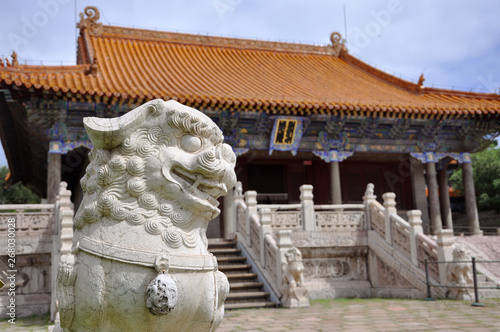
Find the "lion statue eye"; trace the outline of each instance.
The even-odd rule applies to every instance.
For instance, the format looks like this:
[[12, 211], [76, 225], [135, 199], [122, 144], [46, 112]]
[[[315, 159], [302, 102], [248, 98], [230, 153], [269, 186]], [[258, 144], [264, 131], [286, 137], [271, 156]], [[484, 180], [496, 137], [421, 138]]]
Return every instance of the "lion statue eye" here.
[[188, 152], [195, 152], [199, 150], [202, 146], [202, 142], [200, 138], [196, 136], [190, 135], [185, 135], [181, 138], [180, 143], [180, 147], [184, 150]]

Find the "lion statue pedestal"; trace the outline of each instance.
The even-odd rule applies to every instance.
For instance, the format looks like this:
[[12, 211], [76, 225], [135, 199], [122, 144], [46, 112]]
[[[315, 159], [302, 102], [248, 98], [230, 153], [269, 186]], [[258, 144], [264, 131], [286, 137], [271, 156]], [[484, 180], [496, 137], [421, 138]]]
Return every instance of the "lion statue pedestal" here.
[[214, 331], [223, 317], [225, 299], [229, 291], [229, 284], [225, 275], [218, 270], [216, 260], [207, 250], [206, 230], [208, 223], [220, 213], [217, 198], [226, 194], [237, 183], [234, 169], [236, 158], [231, 148], [223, 142], [222, 132], [207, 116], [196, 110], [172, 101], [153, 100], [116, 119], [84, 118], [84, 124], [93, 143], [89, 165], [81, 181], [84, 197], [74, 219], [75, 231], [71, 253], [62, 257], [58, 268], [57, 292], [60, 323], [53, 331]]

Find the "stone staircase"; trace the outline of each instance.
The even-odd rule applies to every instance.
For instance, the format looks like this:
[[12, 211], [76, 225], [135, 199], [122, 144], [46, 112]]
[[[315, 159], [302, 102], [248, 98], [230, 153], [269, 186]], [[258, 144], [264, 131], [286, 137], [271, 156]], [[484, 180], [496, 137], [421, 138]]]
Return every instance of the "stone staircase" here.
[[269, 300], [269, 293], [263, 291], [263, 284], [257, 280], [257, 274], [251, 272], [252, 266], [247, 264], [246, 258], [241, 255], [241, 250], [236, 248], [236, 242], [222, 239], [208, 239], [208, 250], [216, 256], [220, 271], [227, 275], [230, 285], [230, 292], [225, 302], [225, 309], [239, 309], [248, 308], [273, 307], [277, 304]]
[[[468, 236], [464, 237], [455, 237], [456, 242], [466, 246], [469, 251], [471, 256], [476, 257], [477, 261], [478, 279], [479, 294], [480, 298], [500, 298], [500, 236]], [[483, 261], [493, 261], [497, 263], [480, 263]]]

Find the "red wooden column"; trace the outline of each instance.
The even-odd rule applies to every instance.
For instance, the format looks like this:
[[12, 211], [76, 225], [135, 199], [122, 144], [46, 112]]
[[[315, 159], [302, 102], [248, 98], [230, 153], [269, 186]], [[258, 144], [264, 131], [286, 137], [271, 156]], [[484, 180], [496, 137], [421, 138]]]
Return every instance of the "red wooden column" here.
[[438, 185], [436, 173], [436, 163], [432, 161], [428, 161], [426, 166], [427, 176], [427, 180], [429, 199], [429, 207], [431, 226], [431, 233], [434, 234], [442, 230], [442, 223], [440, 207], [438, 189]]
[[465, 192], [465, 200], [467, 219], [469, 227], [469, 230], [472, 235], [482, 235], [483, 233], [480, 229], [480, 227], [476, 199], [474, 183], [473, 177], [472, 166], [469, 153], [465, 154], [465, 158], [461, 158], [463, 183]]
[[340, 173], [339, 163], [351, 156], [355, 153], [351, 151], [345, 151], [331, 150], [329, 151], [313, 151], [313, 154], [317, 156], [326, 162], [330, 164], [330, 191], [332, 204], [342, 204], [341, 186]]
[[48, 153], [47, 177], [47, 203], [54, 203], [59, 192], [59, 185], [61, 181], [61, 154], [57, 153]]
[[331, 162], [330, 163], [330, 179], [331, 181], [330, 186], [331, 190], [332, 204], [342, 204], [341, 188], [341, 184], [339, 166], [339, 162], [337, 161], [333, 161]]
[[447, 229], [453, 230], [453, 224], [450, 203], [449, 191], [447, 171], [447, 164], [440, 169], [438, 171], [439, 189], [439, 193], [441, 214], [441, 218], [444, 225]]

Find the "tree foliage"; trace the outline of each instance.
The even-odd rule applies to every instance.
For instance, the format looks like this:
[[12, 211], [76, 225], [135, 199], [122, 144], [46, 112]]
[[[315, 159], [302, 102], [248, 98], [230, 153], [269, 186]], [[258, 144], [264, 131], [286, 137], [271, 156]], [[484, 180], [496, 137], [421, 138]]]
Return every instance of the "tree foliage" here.
[[7, 185], [5, 178], [9, 172], [9, 169], [5, 166], [0, 166], [0, 204], [35, 204], [40, 203], [40, 197], [35, 194], [28, 188], [21, 183], [17, 183], [13, 185]]
[[[471, 155], [473, 173], [478, 209], [483, 211], [488, 210], [500, 210], [500, 148], [493, 145], [483, 151]], [[464, 192], [461, 169], [457, 169], [453, 173], [450, 178], [455, 189]]]

